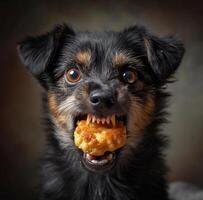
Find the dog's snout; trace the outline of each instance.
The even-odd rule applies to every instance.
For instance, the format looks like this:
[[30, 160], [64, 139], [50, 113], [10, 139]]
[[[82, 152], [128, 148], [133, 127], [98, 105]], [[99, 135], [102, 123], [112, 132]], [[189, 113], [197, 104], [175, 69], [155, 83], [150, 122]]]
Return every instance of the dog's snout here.
[[95, 90], [90, 93], [90, 102], [94, 109], [95, 108], [109, 108], [113, 106], [116, 102], [116, 95], [112, 93], [109, 91]]

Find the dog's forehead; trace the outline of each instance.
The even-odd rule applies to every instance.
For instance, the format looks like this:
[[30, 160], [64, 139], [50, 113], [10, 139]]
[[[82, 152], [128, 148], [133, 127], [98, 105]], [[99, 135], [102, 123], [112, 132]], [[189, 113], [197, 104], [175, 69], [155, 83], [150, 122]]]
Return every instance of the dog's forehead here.
[[118, 35], [115, 33], [89, 33], [87, 34], [81, 34], [77, 37], [76, 38], [76, 44], [75, 49], [73, 52], [72, 56], [74, 60], [75, 61], [83, 65], [88, 66], [92, 64], [93, 63], [102, 62], [106, 62], [110, 63], [114, 66], [118, 66], [123, 65], [129, 60], [130, 54], [126, 49], [122, 48], [118, 38]]

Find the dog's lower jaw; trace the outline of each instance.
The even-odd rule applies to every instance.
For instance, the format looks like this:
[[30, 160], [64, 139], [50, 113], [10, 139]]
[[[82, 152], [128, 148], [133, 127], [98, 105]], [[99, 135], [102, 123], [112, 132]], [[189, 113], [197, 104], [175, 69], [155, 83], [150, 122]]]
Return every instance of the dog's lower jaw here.
[[[129, 162], [123, 163], [117, 163], [113, 170], [108, 173], [101, 174], [90, 172], [84, 168], [80, 162], [80, 155], [73, 149], [69, 149], [65, 150], [61, 148], [53, 133], [50, 132], [49, 139], [49, 146], [46, 152], [45, 152], [41, 170], [41, 200], [63, 200], [67, 199], [72, 200], [82, 199], [91, 200], [147, 200], [151, 199], [162, 200], [168, 200], [167, 189], [167, 184], [165, 178], [166, 168], [160, 150], [164, 144], [164, 142], [160, 136], [152, 131], [144, 135], [141, 143], [136, 147], [136, 151], [133, 151]], [[150, 149], [148, 145], [152, 147]]]

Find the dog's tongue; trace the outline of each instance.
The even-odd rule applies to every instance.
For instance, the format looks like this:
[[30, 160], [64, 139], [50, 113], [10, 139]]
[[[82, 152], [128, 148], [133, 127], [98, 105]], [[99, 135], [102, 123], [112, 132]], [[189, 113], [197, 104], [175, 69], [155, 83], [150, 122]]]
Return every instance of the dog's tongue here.
[[87, 153], [84, 153], [84, 158], [90, 163], [98, 165], [104, 165], [111, 161], [112, 161], [112, 160], [114, 156], [114, 154], [110, 152], [106, 152], [104, 155], [100, 156], [94, 156]]
[[113, 156], [111, 152], [106, 152], [104, 155], [100, 156], [94, 156], [88, 153], [85, 153], [86, 158], [89, 160], [103, 160], [104, 159], [111, 160]]

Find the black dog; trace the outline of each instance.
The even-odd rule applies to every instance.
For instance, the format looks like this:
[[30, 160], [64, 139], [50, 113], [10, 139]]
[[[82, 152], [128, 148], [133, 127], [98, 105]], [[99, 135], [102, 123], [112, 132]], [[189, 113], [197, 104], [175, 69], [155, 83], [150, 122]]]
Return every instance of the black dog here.
[[[158, 132], [159, 125], [164, 122], [164, 110], [168, 93], [163, 89], [180, 64], [184, 51], [183, 44], [173, 37], [158, 37], [148, 32], [144, 27], [134, 26], [119, 32], [110, 31], [106, 32], [76, 32], [66, 25], [54, 27], [50, 33], [37, 37], [30, 37], [18, 45], [22, 61], [28, 69], [39, 81], [46, 91], [43, 97], [47, 134], [47, 147], [43, 157], [41, 173], [41, 200], [147, 200], [151, 199], [160, 200], [168, 200], [166, 176], [165, 175], [167, 170], [162, 153], [162, 149], [166, 144], [166, 139]], [[74, 145], [73, 134], [77, 120], [86, 119], [88, 114], [93, 115], [95, 119], [110, 119], [109, 116], [116, 115], [116, 120], [121, 120], [127, 127], [127, 144], [122, 148], [112, 153], [107, 153], [103, 156], [94, 157], [94, 160], [84, 154]], [[102, 162], [108, 158], [108, 162]]]

